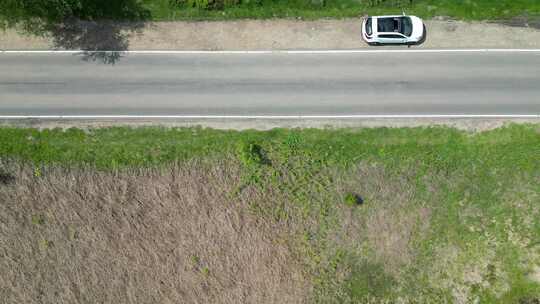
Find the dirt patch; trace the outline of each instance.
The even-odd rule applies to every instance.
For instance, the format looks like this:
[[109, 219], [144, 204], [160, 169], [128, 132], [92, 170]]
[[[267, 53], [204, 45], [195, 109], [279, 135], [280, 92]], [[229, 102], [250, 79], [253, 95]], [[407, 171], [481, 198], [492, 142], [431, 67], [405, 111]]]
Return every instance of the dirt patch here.
[[3, 186], [12, 184], [15, 180], [15, 177], [12, 175], [11, 174], [0, 171], [0, 186], [5, 185]]
[[498, 23], [509, 26], [518, 27], [529, 28], [540, 29], [540, 16], [534, 17], [522, 16], [518, 16], [507, 20], [499, 21]]
[[[255, 20], [196, 22], [160, 22], [148, 23], [143, 27], [136, 25], [137, 31], [126, 31], [116, 34], [128, 37], [123, 43], [132, 50], [224, 50], [295, 49], [355, 49], [369, 47], [361, 40], [360, 19], [305, 21], [285, 19], [269, 20]], [[425, 43], [417, 47], [426, 48], [540, 48], [540, 30], [535, 29], [537, 23], [528, 19], [527, 27], [516, 27], [515, 24], [523, 23], [521, 19], [512, 20], [503, 24], [487, 22], [465, 22], [440, 19], [426, 21], [428, 36]], [[0, 35], [0, 49], [47, 49], [55, 47], [52, 39], [27, 37], [14, 30], [9, 30]], [[93, 26], [98, 32], [101, 27], [105, 31], [110, 27]], [[124, 23], [121, 28], [131, 28]], [[101, 36], [94, 31], [92, 36]], [[111, 35], [104, 33], [105, 38]]]
[[496, 129], [512, 123], [531, 124], [538, 124], [540, 119], [332, 119], [281, 119], [275, 120], [253, 119], [245, 119], [239, 120], [235, 119], [179, 120], [170, 119], [164, 120], [70, 120], [53, 120], [23, 119], [21, 120], [0, 120], [0, 126], [28, 127], [42, 129], [62, 128], [67, 129], [73, 127], [86, 129], [119, 126], [140, 127], [144, 126], [189, 127], [199, 126], [224, 130], [246, 130], [250, 129], [263, 130], [268, 130], [276, 128], [365, 128], [388, 127], [414, 127], [445, 126], [467, 131], [478, 132]]
[[533, 270], [531, 274], [530, 275], [530, 279], [540, 284], [540, 266], [536, 266]]
[[380, 260], [384, 264], [387, 271], [393, 274], [398, 274], [401, 267], [410, 264], [414, 258], [414, 249], [412, 245], [419, 223], [426, 224], [429, 228], [429, 221], [430, 209], [421, 208], [412, 210], [388, 207], [376, 211], [368, 220], [366, 233], [369, 241]]
[[232, 199], [229, 195], [240, 176], [235, 167], [225, 163], [208, 166], [199, 162], [161, 170], [133, 170], [129, 172], [103, 173], [88, 169], [84, 170], [53, 168], [8, 167], [18, 176], [15, 182], [0, 191], [0, 243], [3, 257], [0, 261], [0, 297], [7, 303], [286, 303], [301, 303], [305, 301], [306, 285], [300, 269], [288, 248], [282, 241], [284, 230], [250, 213], [247, 204], [251, 198]]

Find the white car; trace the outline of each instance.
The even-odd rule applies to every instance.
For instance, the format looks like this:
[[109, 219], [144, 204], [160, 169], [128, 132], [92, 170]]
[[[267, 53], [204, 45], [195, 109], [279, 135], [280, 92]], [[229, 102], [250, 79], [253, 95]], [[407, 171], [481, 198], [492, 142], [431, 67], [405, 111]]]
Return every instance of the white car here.
[[362, 39], [371, 45], [398, 44], [414, 45], [423, 43], [426, 36], [426, 29], [422, 19], [415, 16], [397, 15], [393, 16], [369, 16], [365, 18], [362, 23]]

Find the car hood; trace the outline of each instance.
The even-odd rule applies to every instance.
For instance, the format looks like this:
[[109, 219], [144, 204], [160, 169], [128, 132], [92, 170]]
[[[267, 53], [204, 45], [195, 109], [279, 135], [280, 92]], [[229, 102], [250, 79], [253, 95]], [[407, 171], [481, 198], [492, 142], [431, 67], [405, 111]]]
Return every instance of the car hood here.
[[412, 22], [413, 28], [413, 30], [411, 36], [413, 38], [421, 38], [424, 34], [424, 25], [423, 20], [415, 16], [410, 16]]

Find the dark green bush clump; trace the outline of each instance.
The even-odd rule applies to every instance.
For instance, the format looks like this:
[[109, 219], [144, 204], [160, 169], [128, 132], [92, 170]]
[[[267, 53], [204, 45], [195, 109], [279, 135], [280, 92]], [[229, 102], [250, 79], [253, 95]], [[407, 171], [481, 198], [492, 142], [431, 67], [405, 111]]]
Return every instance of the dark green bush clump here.
[[233, 7], [241, 4], [241, 0], [171, 0], [171, 5], [177, 7], [186, 7], [202, 9], [209, 10], [220, 10], [226, 8]]
[[262, 165], [266, 163], [262, 147], [256, 143], [250, 142], [240, 142], [237, 148], [237, 154], [240, 160], [245, 166], [249, 167]]
[[354, 207], [355, 206], [362, 205], [364, 202], [361, 196], [358, 195], [353, 193], [347, 193], [345, 197], [345, 203], [346, 205]]

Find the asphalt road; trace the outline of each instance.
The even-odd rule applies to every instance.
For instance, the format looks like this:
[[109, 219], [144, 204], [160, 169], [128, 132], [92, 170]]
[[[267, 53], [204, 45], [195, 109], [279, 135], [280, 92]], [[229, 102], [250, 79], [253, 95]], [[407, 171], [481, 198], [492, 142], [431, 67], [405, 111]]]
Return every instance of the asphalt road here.
[[358, 115], [439, 114], [443, 115], [524, 114], [540, 114], [540, 52], [524, 53], [443, 52], [439, 53], [362, 53], [340, 54], [131, 54], [121, 59], [114, 65], [82, 61], [80, 55], [66, 54], [0, 54], [0, 116], [13, 115]]

